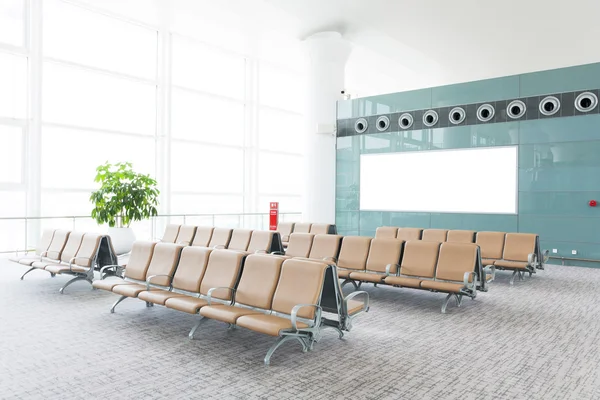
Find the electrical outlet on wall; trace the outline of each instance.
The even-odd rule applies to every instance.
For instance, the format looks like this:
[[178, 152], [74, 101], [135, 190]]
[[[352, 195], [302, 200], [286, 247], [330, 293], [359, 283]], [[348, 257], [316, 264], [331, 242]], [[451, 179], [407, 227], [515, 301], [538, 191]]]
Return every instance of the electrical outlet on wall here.
[[556, 249], [552, 249], [552, 253], [557, 254], [558, 252], [558, 250]]
[[572, 250], [572, 255], [577, 255], [577, 250]]

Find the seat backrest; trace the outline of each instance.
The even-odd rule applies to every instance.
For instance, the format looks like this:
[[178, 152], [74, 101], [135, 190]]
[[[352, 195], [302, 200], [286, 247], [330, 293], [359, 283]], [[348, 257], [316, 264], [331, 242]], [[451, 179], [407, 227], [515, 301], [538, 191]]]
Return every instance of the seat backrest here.
[[234, 229], [232, 233], [231, 238], [227, 247], [227, 248], [231, 250], [235, 250], [246, 251], [250, 242], [253, 231], [245, 229]]
[[71, 232], [64, 230], [56, 230], [46, 253], [46, 257], [54, 260], [58, 260], [61, 258], [61, 254], [65, 246], [69, 236]]
[[209, 247], [222, 246], [226, 248], [230, 241], [232, 233], [232, 229], [226, 228], [215, 228], [213, 231], [212, 236], [209, 243]]
[[74, 258], [78, 251], [81, 245], [83, 239], [84, 233], [80, 232], [71, 232], [68, 237], [67, 241], [61, 253], [60, 260], [67, 263], [73, 258]]
[[272, 301], [279, 279], [282, 265], [285, 259], [281, 257], [276, 257], [268, 255], [253, 254], [248, 256], [245, 261], [243, 271], [237, 289], [235, 298], [236, 302], [242, 304], [267, 310], [271, 309]]
[[161, 242], [170, 243], [175, 243], [176, 240], [179, 232], [180, 226], [181, 225], [172, 224], [168, 224], [166, 227], [165, 231], [161, 240]]
[[204, 247], [184, 247], [181, 252], [181, 254], [172, 283], [174, 288], [191, 292], [199, 292], [200, 283], [204, 275], [212, 249]]
[[390, 227], [384, 226], [386, 227], [378, 227], [376, 231], [375, 238], [379, 239], [382, 238], [396, 238], [398, 230], [398, 228], [394, 227]]
[[[290, 259], [284, 261], [272, 304], [272, 310], [289, 315], [295, 305], [302, 304], [319, 304], [324, 281], [327, 264], [308, 260]], [[314, 307], [303, 307], [298, 312], [296, 316], [311, 319], [315, 317], [315, 311]]]
[[154, 249], [157, 243], [156, 242], [142, 241], [134, 241], [125, 272], [125, 277], [136, 280], [141, 281], [145, 280], [148, 268], [153, 255]]
[[345, 236], [342, 241], [341, 248], [337, 264], [338, 267], [346, 269], [365, 270], [370, 244], [372, 239], [370, 237], [352, 236]]
[[339, 255], [342, 238], [342, 236], [338, 235], [314, 235], [313, 241], [309, 256], [309, 258], [313, 259], [322, 260], [326, 258], [328, 259], [337, 260], [338, 255]]
[[[156, 275], [164, 275], [173, 276], [178, 263], [181, 251], [184, 246], [176, 243], [157, 243], [154, 249], [152, 257], [147, 271], [146, 280], [149, 276]], [[152, 279], [153, 284], [164, 286], [168, 286], [170, 282], [170, 278], [163, 276]]]
[[310, 228], [309, 233], [318, 234], [329, 234], [331, 230], [332, 225], [330, 224], [312, 224]]
[[95, 260], [102, 240], [103, 235], [99, 234], [90, 233], [86, 233], [83, 237], [81, 244], [75, 256], [75, 264], [84, 267], [90, 267]]
[[310, 223], [296, 223], [294, 227], [294, 233], [310, 233], [310, 231], [312, 224]]
[[278, 224], [277, 229], [281, 236], [281, 240], [284, 242], [288, 242], [290, 234], [292, 233], [294, 229], [295, 223], [291, 222], [283, 222]]
[[528, 262], [528, 254], [536, 254], [536, 244], [537, 236], [536, 234], [520, 233], [507, 233], [506, 236], [504, 249], [502, 259], [510, 261]]
[[425, 229], [424, 231], [423, 229], [421, 240], [428, 241], [440, 242], [444, 242], [447, 240], [447, 236], [448, 230], [442, 229]]
[[415, 240], [413, 241], [407, 241], [404, 246], [404, 248], [400, 271], [401, 275], [414, 276], [428, 278], [433, 278], [438, 257], [440, 243], [436, 242]]
[[371, 241], [366, 266], [366, 270], [375, 272], [384, 273], [386, 272], [386, 266], [391, 264], [390, 273], [395, 274], [397, 271], [397, 264], [399, 266], [404, 240], [385, 238], [376, 238]]
[[502, 232], [478, 232], [476, 236], [476, 244], [480, 246], [481, 256], [482, 258], [491, 259], [502, 259], [506, 233]]
[[396, 238], [399, 239], [406, 241], [416, 240], [420, 240], [421, 239], [421, 235], [423, 230], [420, 228], [398, 228]]
[[51, 244], [52, 240], [53, 239], [55, 230], [53, 229], [45, 229], [43, 232], [41, 237], [37, 244], [35, 252], [35, 254], [40, 255], [48, 250]]
[[306, 258], [310, 256], [311, 249], [313, 242], [314, 234], [306, 233], [292, 233], [289, 238], [289, 243], [286, 252], [286, 256], [295, 257], [301, 257]]
[[258, 231], [253, 231], [250, 239], [250, 243], [248, 244], [247, 251], [253, 253], [258, 251], [261, 252], [269, 252], [272, 246], [275, 233], [274, 231], [260, 231], [256, 230]]
[[450, 243], [446, 242], [441, 244], [437, 264], [435, 278], [441, 280], [463, 282], [465, 272], [476, 272], [477, 263], [478, 245], [471, 243]]
[[475, 238], [475, 231], [467, 230], [449, 230], [447, 234], [447, 242], [473, 243]]
[[[200, 293], [206, 296], [211, 288], [222, 287], [226, 287], [233, 288], [237, 281], [242, 268], [245, 257], [245, 253], [220, 249], [216, 249], [211, 252], [204, 276], [200, 284]], [[231, 299], [231, 290], [219, 289], [211, 294], [212, 297], [227, 300]]]
[[175, 242], [186, 246], [190, 246], [196, 232], [197, 228], [196, 226], [188, 225], [181, 225]]
[[213, 233], [214, 227], [206, 227], [198, 226], [192, 244], [192, 246], [208, 247]]

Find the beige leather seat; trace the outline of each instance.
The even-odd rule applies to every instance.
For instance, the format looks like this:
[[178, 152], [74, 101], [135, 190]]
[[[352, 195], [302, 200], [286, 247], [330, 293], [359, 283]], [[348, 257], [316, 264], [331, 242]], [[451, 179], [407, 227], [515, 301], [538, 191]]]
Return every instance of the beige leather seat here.
[[310, 233], [310, 231], [312, 224], [310, 223], [295, 223], [294, 230], [293, 232], [296, 233]]
[[280, 233], [282, 244], [287, 247], [290, 237], [291, 234], [294, 230], [295, 223], [291, 222], [283, 222], [278, 224], [277, 229], [277, 231]]
[[95, 288], [110, 291], [117, 285], [123, 284], [140, 283], [145, 283], [147, 271], [157, 242], [141, 241], [136, 241], [133, 245], [127, 265], [125, 266], [123, 279], [116, 276], [119, 266], [109, 266], [102, 268], [101, 272], [108, 270], [114, 270], [115, 276], [109, 279], [101, 273], [102, 279], [93, 281], [92, 286]]
[[40, 261], [45, 254], [48, 250], [52, 242], [54, 236], [55, 230], [53, 229], [45, 229], [43, 232], [41, 237], [36, 246], [34, 254], [11, 257], [8, 260], [18, 263], [23, 260], [23, 265], [29, 265], [35, 261]]
[[[56, 262], [56, 261], [60, 261], [61, 254], [67, 242], [70, 232], [65, 230], [55, 230], [50, 243], [48, 247], [45, 251], [41, 252], [39, 257], [25, 257], [18, 260], [19, 264], [23, 265], [30, 266], [36, 261], [41, 261], [48, 260]], [[22, 276], [24, 276], [33, 269], [31, 269]]]
[[420, 288], [423, 280], [434, 278], [440, 244], [439, 242], [421, 241], [418, 240], [414, 241], [409, 241], [405, 243], [399, 276], [390, 276], [383, 278], [386, 284], [404, 287]]
[[394, 227], [389, 227], [385, 226], [383, 227], [379, 227], [377, 228], [375, 238], [377, 239], [381, 239], [385, 238], [390, 239], [395, 239], [397, 235], [398, 231], [398, 228]]
[[162, 237], [161, 242], [170, 243], [174, 243], [176, 242], [180, 227], [180, 225], [172, 224], [168, 224]]
[[515, 277], [518, 273], [519, 278], [522, 279], [522, 273], [526, 271], [532, 274], [535, 270], [534, 262], [537, 256], [537, 249], [536, 247], [538, 236], [534, 234], [520, 233], [507, 233], [506, 236], [502, 259], [494, 262], [494, 266], [499, 269], [514, 271], [509, 284], [514, 284]]
[[421, 240], [427, 241], [440, 242], [444, 242], [447, 240], [447, 236], [448, 230], [442, 229], [425, 229], [424, 231], [423, 229]]
[[166, 289], [154, 288], [140, 292], [137, 297], [141, 300], [155, 304], [164, 305], [167, 299], [174, 297], [178, 297], [198, 293], [200, 289], [200, 283], [203, 279], [204, 275], [212, 249], [204, 247], [186, 247], [181, 251], [181, 255], [172, 281], [170, 290]]
[[[231, 236], [230, 240], [226, 248], [231, 250], [246, 251], [250, 242], [253, 231], [245, 229], [234, 229]], [[216, 248], [221, 248], [220, 246]]]
[[192, 246], [208, 247], [213, 233], [214, 227], [206, 227], [198, 226], [194, 238], [192, 242]]
[[341, 249], [337, 263], [338, 271], [338, 277], [344, 279], [348, 279], [351, 272], [356, 271], [365, 271], [370, 244], [372, 239], [370, 237], [352, 236], [345, 236], [342, 241]]
[[310, 228], [309, 233], [316, 234], [314, 235], [321, 234], [334, 234], [334, 232], [333, 225], [329, 224], [312, 224]]
[[343, 236], [337, 235], [315, 235], [308, 258], [316, 261], [337, 262]]
[[232, 229], [226, 228], [215, 228], [213, 231], [212, 236], [209, 243], [209, 247], [214, 248], [226, 248], [229, 244], [232, 234]]
[[284, 258], [265, 255], [254, 254], [247, 257], [244, 266], [240, 281], [235, 292], [235, 305], [217, 304], [212, 304], [201, 308], [199, 315], [231, 324], [235, 324], [236, 320], [242, 315], [265, 314], [271, 309], [272, 301], [279, 278]]
[[197, 227], [189, 225], [181, 225], [178, 234], [176, 238], [175, 243], [181, 244], [185, 246], [190, 246], [193, 240]]
[[[217, 249], [211, 252], [205, 273], [200, 283], [199, 292], [194, 295], [185, 295], [169, 298], [164, 302], [166, 307], [192, 314], [196, 314], [204, 306], [208, 304], [207, 297], [211, 288], [233, 288], [242, 269], [245, 254], [240, 252]], [[218, 299], [229, 302], [232, 298], [232, 294], [231, 290], [225, 289], [219, 289], [211, 293], [212, 299]]]
[[70, 261], [74, 258], [78, 251], [81, 245], [83, 239], [84, 233], [78, 232], [71, 232], [68, 236], [67, 241], [60, 255], [60, 259], [58, 260], [45, 259], [41, 261], [36, 261], [31, 264], [32, 268], [44, 270], [47, 266], [52, 265], [69, 265]]
[[447, 242], [471, 243], [475, 242], [474, 241], [475, 235], [475, 231], [469, 230], [449, 230], [447, 234]]
[[275, 235], [275, 231], [262, 231], [254, 230], [252, 234], [250, 241], [247, 248], [247, 253], [270, 253], [272, 248]]
[[398, 228], [396, 238], [399, 239], [406, 241], [419, 240], [421, 239], [421, 235], [423, 230], [420, 228]]
[[384, 278], [389, 275], [394, 275], [398, 274], [401, 255], [404, 242], [402, 240], [386, 238], [376, 238], [371, 241], [366, 264], [366, 272], [350, 272], [349, 278], [356, 281], [362, 281], [374, 283], [382, 283]]
[[286, 250], [285, 255], [287, 257], [296, 257], [307, 258], [309, 257], [315, 234], [305, 233], [292, 233], [289, 238], [289, 243]]
[[502, 259], [503, 252], [506, 233], [502, 232], [478, 232], [476, 236], [476, 244], [480, 246], [481, 256], [483, 266], [493, 265], [498, 260]]

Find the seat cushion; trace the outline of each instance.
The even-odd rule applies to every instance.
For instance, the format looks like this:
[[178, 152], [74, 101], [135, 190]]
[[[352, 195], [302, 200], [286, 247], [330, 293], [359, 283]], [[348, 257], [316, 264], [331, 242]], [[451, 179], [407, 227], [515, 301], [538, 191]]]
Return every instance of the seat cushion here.
[[172, 297], [165, 301], [165, 306], [180, 311], [192, 314], [198, 313], [199, 309], [208, 304], [206, 300], [200, 298], [183, 295]]
[[364, 306], [363, 302], [358, 301], [354, 300], [349, 300], [347, 305], [348, 311], [348, 315], [353, 315], [362, 310], [363, 306]]
[[30, 266], [35, 262], [40, 262], [40, 260], [41, 260], [39, 256], [37, 257], [32, 256], [28, 257], [20, 257], [12, 259], [11, 260], [11, 261], [15, 261], [22, 265]]
[[525, 262], [512, 261], [502, 260], [498, 260], [496, 261], [495, 261], [494, 265], [501, 268], [512, 269], [526, 269], [529, 263]]
[[262, 312], [255, 310], [240, 307], [225, 305], [218, 304], [202, 307], [200, 310], [200, 315], [209, 318], [228, 323], [234, 324], [239, 317], [246, 315], [262, 314]]
[[384, 275], [374, 273], [364, 272], [350, 272], [349, 277], [351, 278], [350, 279], [362, 281], [377, 283], [381, 283], [385, 277]]
[[383, 279], [386, 284], [403, 286], [407, 287], [420, 288], [420, 283], [423, 279], [393, 276], [389, 276]]
[[165, 290], [159, 289], [154, 289], [154, 288], [149, 291], [146, 290], [138, 294], [138, 298], [145, 301], [156, 304], [164, 305], [167, 299], [177, 296], [181, 296], [181, 294]]
[[463, 287], [464, 289], [464, 284], [444, 282], [434, 281], [421, 281], [421, 288], [427, 289], [431, 289], [451, 293], [456, 293], [460, 292]]
[[496, 259], [494, 259], [482, 258], [482, 265], [485, 266], [493, 265], [495, 261], [499, 261]]
[[[236, 325], [258, 332], [273, 336], [279, 336], [282, 330], [293, 330], [291, 320], [287, 318], [270, 315], [259, 314], [261, 315], [247, 315], [239, 317], [236, 321]], [[297, 328], [308, 328], [307, 324], [301, 322], [297, 322]]]
[[24, 265], [29, 265], [32, 267], [40, 269], [44, 269], [46, 266], [53, 265], [57, 265], [57, 261], [41, 260], [43, 261], [36, 261], [30, 264], [26, 264]]
[[351, 272], [356, 272], [352, 270], [337, 269], [338, 275], [338, 277], [342, 279], [348, 279]]
[[71, 271], [79, 273], [86, 273], [90, 269], [75, 265], [71, 265], [71, 270], [68, 266], [57, 264], [52, 264], [54, 265], [49, 265], [43, 269], [51, 273], [60, 274], [67, 272], [67, 273]]
[[112, 292], [118, 294], [125, 296], [132, 297], [137, 297], [139, 293], [146, 290], [146, 286], [141, 284], [134, 283], [129, 285], [117, 285], [113, 287]]
[[106, 279], [102, 280], [94, 280], [92, 284], [93, 288], [100, 289], [108, 291], [112, 291], [113, 288], [118, 285], [130, 285], [134, 284], [134, 283], [126, 281], [119, 279]]

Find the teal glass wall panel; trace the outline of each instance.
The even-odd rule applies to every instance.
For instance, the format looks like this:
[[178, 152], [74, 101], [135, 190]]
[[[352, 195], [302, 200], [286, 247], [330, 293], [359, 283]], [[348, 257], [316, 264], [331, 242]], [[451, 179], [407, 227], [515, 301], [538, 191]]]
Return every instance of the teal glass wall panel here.
[[472, 147], [474, 143], [473, 137], [470, 126], [458, 126], [460, 127], [455, 127], [432, 129], [430, 137], [431, 143], [430, 149], [455, 149]]
[[519, 122], [519, 140], [521, 144], [583, 141], [596, 140], [600, 140], [600, 114], [592, 114], [592, 115], [569, 117], [523, 121]]
[[520, 76], [520, 96], [524, 97], [563, 92], [600, 88], [600, 64], [590, 64], [579, 66], [524, 74]]
[[431, 213], [431, 228], [454, 229], [459, 229], [481, 231], [491, 231], [514, 232], [518, 231], [518, 215], [480, 214], [463, 214], [441, 213]]
[[432, 108], [449, 106], [463, 104], [480, 103], [482, 102], [513, 99], [519, 97], [519, 76], [511, 76], [505, 77], [478, 81], [444, 86], [432, 88], [432, 97], [431, 106]]
[[398, 150], [397, 149], [397, 143], [400, 139], [400, 133], [383, 133], [379, 134], [360, 135], [360, 152], [365, 154], [374, 153], [384, 153]]
[[503, 146], [519, 144], [519, 122], [513, 122], [490, 124], [473, 125], [468, 127], [471, 131], [473, 146], [476, 147]]
[[[567, 260], [555, 259], [560, 257], [571, 258], [579, 258], [596, 260], [600, 259], [600, 246], [593, 243], [569, 242], [565, 242], [545, 240], [540, 240], [540, 246], [544, 249], [549, 249], [552, 257], [548, 262], [552, 264], [557, 264], [574, 265], [580, 266], [597, 267], [596, 263]], [[572, 249], [577, 251], [577, 255], [572, 255]], [[555, 248], [558, 253], [551, 253]]]
[[594, 141], [557, 143], [547, 144], [549, 143], [526, 145], [521, 145], [519, 157], [519, 166], [522, 168], [549, 168], [571, 166], [600, 166], [600, 140]]
[[383, 225], [386, 226], [404, 227], [419, 228], [430, 228], [431, 217], [430, 213], [412, 213], [392, 212], [383, 213]]
[[570, 217], [560, 216], [519, 215], [519, 232], [539, 233], [544, 240], [590, 243], [600, 243], [600, 218]]
[[519, 168], [519, 177], [518, 182], [520, 191], [597, 191], [600, 187], [600, 167], [590, 167], [586, 166], [578, 167], [569, 167], [555, 166], [551, 167], [529, 168], [525, 169]]
[[595, 200], [600, 203], [600, 191], [580, 192], [533, 192], [525, 191], [519, 193], [519, 204], [518, 209], [520, 215], [557, 216], [589, 217], [600, 218], [600, 207], [589, 207], [589, 200]]
[[342, 211], [336, 210], [336, 226], [339, 234], [344, 235], [357, 235], [359, 232], [359, 211]]
[[368, 235], [368, 232], [375, 232], [378, 227], [386, 225], [383, 222], [383, 212], [373, 211], [364, 211], [360, 212], [360, 216], [359, 229], [362, 235]]

